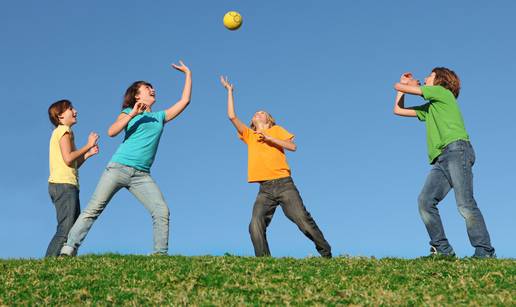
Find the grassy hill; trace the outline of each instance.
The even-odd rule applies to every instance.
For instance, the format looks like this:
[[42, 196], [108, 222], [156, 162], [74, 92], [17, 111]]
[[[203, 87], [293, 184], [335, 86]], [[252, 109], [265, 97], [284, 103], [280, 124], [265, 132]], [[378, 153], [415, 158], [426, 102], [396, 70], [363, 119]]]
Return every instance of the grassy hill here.
[[325, 305], [346, 304], [373, 305], [455, 305], [459, 304], [478, 305], [516, 305], [516, 260], [502, 259], [475, 260], [471, 259], [449, 260], [423, 259], [410, 260], [338, 257], [330, 260], [318, 258], [297, 259], [289, 258], [262, 258], [229, 256], [217, 257], [91, 255], [78, 257], [37, 260], [0, 260], [0, 305], [79, 305], [90, 304], [113, 305], [159, 305], [163, 304], [190, 305], [295, 304]]

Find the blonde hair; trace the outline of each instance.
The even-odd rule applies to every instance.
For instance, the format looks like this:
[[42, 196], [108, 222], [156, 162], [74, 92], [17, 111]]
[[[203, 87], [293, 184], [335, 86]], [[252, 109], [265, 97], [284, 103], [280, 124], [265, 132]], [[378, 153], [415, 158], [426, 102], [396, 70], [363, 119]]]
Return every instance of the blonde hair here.
[[[265, 111], [260, 111], [265, 113], [267, 119], [267, 123], [269, 126], [269, 128], [276, 125], [276, 121], [275, 120], [269, 113]], [[250, 125], [249, 125], [252, 130], [256, 131], [256, 127], [251, 119]]]

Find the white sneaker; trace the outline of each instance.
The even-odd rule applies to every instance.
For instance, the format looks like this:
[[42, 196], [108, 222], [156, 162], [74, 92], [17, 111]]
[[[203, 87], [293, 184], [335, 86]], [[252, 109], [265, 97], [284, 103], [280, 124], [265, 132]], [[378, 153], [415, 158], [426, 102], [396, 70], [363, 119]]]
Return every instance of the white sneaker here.
[[72, 247], [65, 245], [64, 245], [61, 250], [60, 252], [60, 256], [76, 256], [76, 249]]

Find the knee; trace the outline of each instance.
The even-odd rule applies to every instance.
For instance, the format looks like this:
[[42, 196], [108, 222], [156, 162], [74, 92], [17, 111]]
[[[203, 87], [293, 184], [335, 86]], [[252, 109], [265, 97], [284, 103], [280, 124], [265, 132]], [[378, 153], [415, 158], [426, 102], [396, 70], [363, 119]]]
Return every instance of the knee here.
[[258, 218], [253, 217], [249, 225], [249, 232], [252, 237], [255, 234], [263, 232], [264, 228], [265, 230], [264, 224], [265, 223]]
[[461, 215], [466, 219], [469, 219], [476, 216], [480, 211], [476, 205], [468, 204], [458, 204], [458, 210]]
[[152, 216], [155, 218], [158, 218], [169, 219], [170, 213], [170, 211], [166, 203], [164, 202], [159, 202], [155, 207], [152, 212]]
[[420, 212], [424, 212], [428, 211], [431, 207], [435, 206], [436, 202], [432, 197], [430, 197], [423, 193], [421, 193], [418, 197], [418, 204], [419, 210]]

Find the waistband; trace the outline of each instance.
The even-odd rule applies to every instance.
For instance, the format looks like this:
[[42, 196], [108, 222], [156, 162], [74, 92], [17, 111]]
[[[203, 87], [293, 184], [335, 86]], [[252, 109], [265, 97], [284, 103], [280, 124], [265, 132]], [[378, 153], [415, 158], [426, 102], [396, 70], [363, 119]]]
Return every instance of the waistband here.
[[450, 150], [463, 149], [466, 147], [472, 147], [470, 141], [466, 140], [457, 140], [443, 147], [442, 152], [445, 152]]
[[264, 181], [260, 182], [260, 185], [263, 186], [271, 185], [281, 183], [291, 182], [293, 181], [291, 176], [287, 176], [289, 177], [286, 177], [275, 179]]

